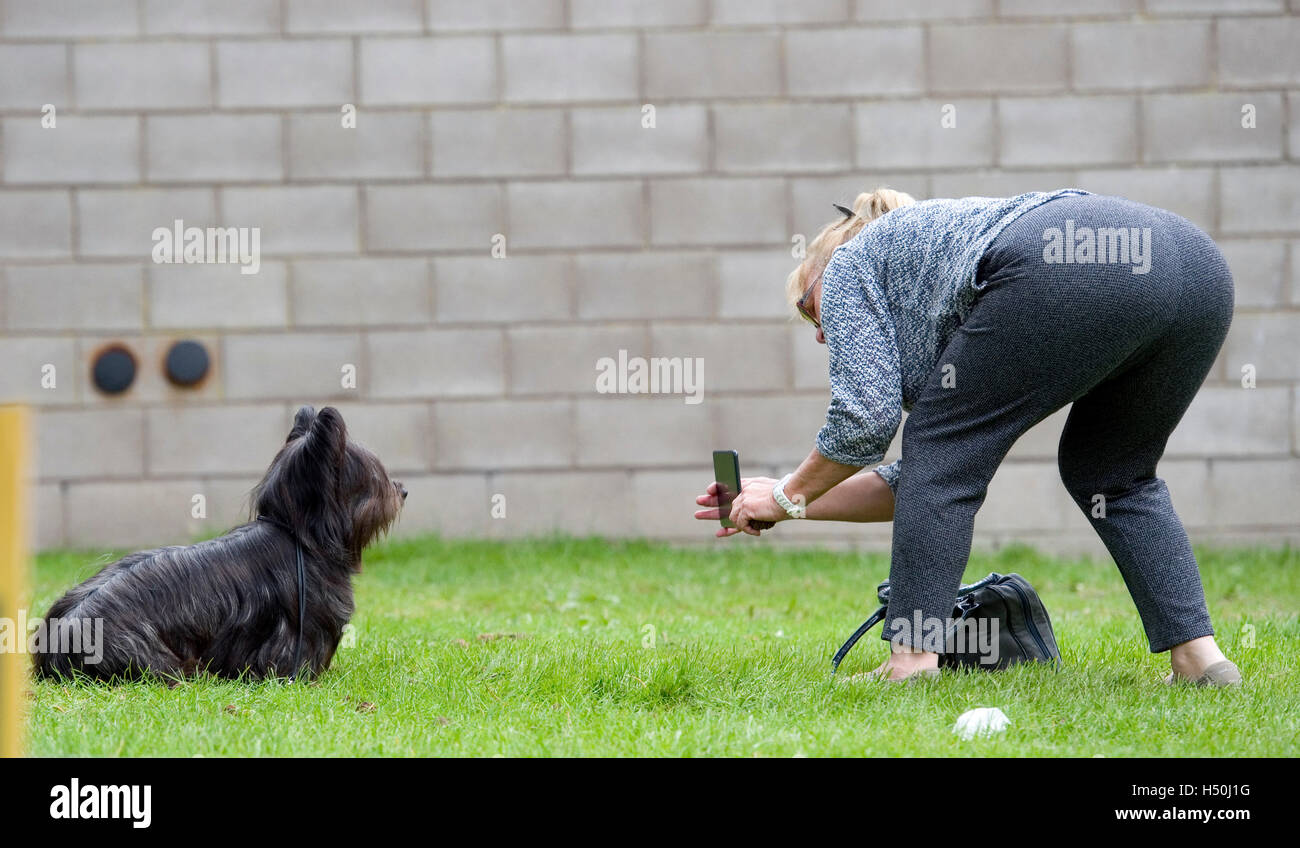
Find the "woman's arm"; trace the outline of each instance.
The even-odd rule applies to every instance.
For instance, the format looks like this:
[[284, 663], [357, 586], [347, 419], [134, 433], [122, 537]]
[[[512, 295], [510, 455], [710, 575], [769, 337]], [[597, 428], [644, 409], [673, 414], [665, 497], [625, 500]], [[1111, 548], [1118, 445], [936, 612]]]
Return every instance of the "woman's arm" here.
[[893, 492], [881, 476], [874, 472], [854, 476], [842, 482], [827, 492], [808, 507], [807, 518], [812, 520], [858, 522], [880, 522], [893, 520], [894, 498]]

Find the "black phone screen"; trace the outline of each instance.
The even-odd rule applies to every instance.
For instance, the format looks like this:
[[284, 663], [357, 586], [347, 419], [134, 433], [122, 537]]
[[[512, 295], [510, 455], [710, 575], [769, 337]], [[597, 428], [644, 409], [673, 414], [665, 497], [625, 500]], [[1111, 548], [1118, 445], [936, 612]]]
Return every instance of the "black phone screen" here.
[[718, 484], [718, 499], [720, 522], [724, 528], [734, 528], [735, 526], [728, 517], [734, 499], [741, 489], [738, 455], [735, 450], [719, 450], [713, 452], [713, 460], [715, 480]]

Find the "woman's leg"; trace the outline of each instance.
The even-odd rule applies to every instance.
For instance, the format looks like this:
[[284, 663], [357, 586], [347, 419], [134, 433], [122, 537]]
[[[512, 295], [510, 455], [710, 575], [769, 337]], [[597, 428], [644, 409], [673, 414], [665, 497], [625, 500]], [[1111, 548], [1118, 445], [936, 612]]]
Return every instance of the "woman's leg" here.
[[[1154, 355], [1182, 316], [1184, 255], [1189, 224], [1173, 215], [1116, 198], [1090, 196], [1057, 199], [1019, 218], [996, 239], [986, 260], [985, 288], [969, 317], [947, 346], [904, 427], [902, 468], [895, 509], [890, 605], [882, 637], [921, 648], [924, 641], [907, 630], [919, 611], [923, 621], [948, 618], [969, 555], [974, 517], [998, 466], [1018, 436], [1051, 413]], [[1135, 263], [1049, 263], [1043, 256], [1044, 235], [1050, 228], [1068, 227], [1146, 229], [1147, 272], [1134, 274]], [[1140, 399], [1143, 405], [1174, 404], [1179, 416], [1190, 398], [1182, 385], [1169, 400], [1161, 388]], [[1124, 450], [1122, 439], [1092, 457], [1094, 464], [1109, 465], [1105, 450]], [[1193, 263], [1206, 259], [1200, 254], [1189, 258]]]
[[[1115, 559], [1140, 615], [1153, 654], [1213, 635], [1196, 560], [1165, 483], [1155, 473], [1169, 437], [1193, 399], [1216, 358], [1232, 318], [1233, 290], [1231, 275], [1219, 251], [1203, 233], [1188, 225], [1179, 234], [1184, 288], [1173, 323], [1127, 369], [1096, 386], [1073, 404], [1060, 441], [1058, 460], [1062, 481]], [[1198, 644], [1198, 652], [1208, 658], [1223, 658], [1211, 641]], [[1188, 674], [1196, 677], [1202, 669], [1192, 662]]]

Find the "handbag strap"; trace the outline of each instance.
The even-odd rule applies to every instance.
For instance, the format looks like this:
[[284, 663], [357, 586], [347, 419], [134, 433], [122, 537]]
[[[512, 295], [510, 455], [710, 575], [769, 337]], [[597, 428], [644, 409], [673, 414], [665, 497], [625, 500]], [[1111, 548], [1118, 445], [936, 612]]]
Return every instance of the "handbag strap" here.
[[883, 619], [886, 613], [887, 605], [882, 605], [851, 635], [835, 654], [832, 660], [832, 675], [833, 677], [843, 659], [860, 639], [873, 627]]

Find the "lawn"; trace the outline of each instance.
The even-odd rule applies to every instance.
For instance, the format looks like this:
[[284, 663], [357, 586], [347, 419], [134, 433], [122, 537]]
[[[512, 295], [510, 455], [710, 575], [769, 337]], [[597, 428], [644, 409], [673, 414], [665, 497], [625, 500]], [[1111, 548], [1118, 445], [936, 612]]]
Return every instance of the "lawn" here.
[[[178, 685], [37, 684], [29, 702], [29, 753], [39, 756], [552, 755], [788, 756], [801, 755], [1188, 756], [1297, 756], [1300, 752], [1300, 551], [1200, 550], [1203, 574], [1221, 646], [1241, 667], [1248, 683], [1236, 692], [1164, 686], [1169, 657], [1150, 654], [1119, 574], [1111, 562], [1050, 558], [1021, 547], [973, 557], [967, 582], [993, 571], [1022, 573], [1040, 590], [1053, 620], [1066, 665], [952, 675], [911, 687], [828, 679], [829, 656], [874, 605], [874, 586], [888, 571], [887, 556], [774, 549], [745, 539], [689, 551], [654, 544], [562, 539], [506, 543], [425, 539], [388, 543], [369, 552], [357, 589], [355, 626], [329, 671], [313, 684], [244, 684], [203, 679]], [[60, 553], [37, 558], [34, 608], [41, 613], [60, 592], [98, 567], [96, 555]], [[950, 730], [957, 715], [976, 706], [1000, 706], [1013, 723], [1000, 737], [962, 742]], [[879, 664], [888, 646], [873, 632], [846, 660], [841, 677]]]

